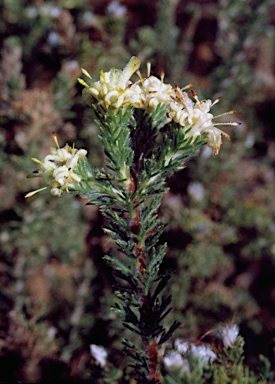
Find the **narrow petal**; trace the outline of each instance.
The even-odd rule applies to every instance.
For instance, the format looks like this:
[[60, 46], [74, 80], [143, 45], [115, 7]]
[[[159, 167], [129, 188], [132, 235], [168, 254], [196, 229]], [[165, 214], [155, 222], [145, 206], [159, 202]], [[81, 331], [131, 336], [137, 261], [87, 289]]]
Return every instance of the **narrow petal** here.
[[43, 187], [43, 188], [33, 191], [30, 192], [25, 195], [24, 197], [27, 198], [31, 197], [41, 191], [47, 189], [47, 187]]
[[132, 76], [139, 67], [140, 65], [140, 61], [137, 57], [133, 56], [126, 65], [121, 74], [119, 79], [118, 86], [122, 89], [124, 89], [131, 76]]

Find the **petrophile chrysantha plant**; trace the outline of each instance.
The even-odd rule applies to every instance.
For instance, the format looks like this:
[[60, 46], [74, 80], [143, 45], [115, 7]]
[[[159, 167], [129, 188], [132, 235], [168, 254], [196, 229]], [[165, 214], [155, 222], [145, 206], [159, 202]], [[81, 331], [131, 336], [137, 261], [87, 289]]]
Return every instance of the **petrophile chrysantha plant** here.
[[[164, 83], [164, 72], [159, 78], [151, 75], [150, 62], [147, 63], [147, 73], [144, 78], [139, 71], [140, 62], [138, 58], [132, 57], [123, 70], [113, 68], [108, 72], [101, 71], [99, 81], [94, 81], [87, 71], [83, 70], [86, 80], [78, 79], [84, 87], [83, 98], [94, 111], [99, 129], [99, 136], [104, 148], [107, 165], [102, 169], [90, 166], [86, 157], [86, 150], [68, 146], [60, 148], [55, 134], [54, 139], [57, 147], [43, 161], [32, 159], [41, 166], [35, 175], [42, 177], [54, 196], [60, 196], [65, 192], [77, 194], [88, 199], [90, 204], [97, 204], [109, 223], [105, 230], [114, 241], [117, 251], [105, 257], [106, 262], [111, 265], [118, 279], [116, 294], [118, 300], [112, 308], [122, 319], [124, 327], [131, 331], [136, 337], [130, 340], [123, 338], [122, 342], [128, 350], [137, 383], [161, 383], [158, 348], [168, 340], [179, 324], [176, 320], [168, 327], [164, 326], [164, 319], [170, 311], [171, 296], [162, 295], [170, 276], [168, 272], [160, 276], [159, 269], [166, 252], [166, 245], [160, 244], [159, 239], [164, 227], [158, 218], [158, 211], [163, 196], [167, 190], [165, 182], [167, 178], [185, 167], [186, 163], [205, 144], [212, 148], [214, 156], [218, 154], [222, 141], [222, 135], [229, 140], [229, 136], [218, 128], [222, 123], [216, 122], [216, 117], [209, 111], [220, 100], [199, 100], [194, 91], [188, 91], [189, 86], [184, 88]], [[41, 189], [28, 193], [28, 198]], [[133, 74], [137, 80], [131, 81]], [[237, 125], [235, 122], [226, 124]]]

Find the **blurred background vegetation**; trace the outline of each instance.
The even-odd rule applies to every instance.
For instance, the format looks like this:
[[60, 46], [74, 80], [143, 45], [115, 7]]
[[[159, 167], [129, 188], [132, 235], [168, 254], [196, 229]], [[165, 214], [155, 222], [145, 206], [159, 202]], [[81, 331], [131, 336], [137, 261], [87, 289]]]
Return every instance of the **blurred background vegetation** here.
[[[215, 115], [231, 109], [237, 110], [235, 119], [243, 123], [238, 127], [225, 129], [232, 141], [224, 143], [219, 156], [214, 160], [208, 146], [189, 163], [188, 167], [167, 181], [170, 191], [164, 199], [160, 215], [167, 225], [162, 241], [168, 243], [169, 251], [161, 270], [173, 269], [175, 273], [169, 288], [173, 296], [174, 311], [170, 316], [182, 322], [176, 336], [189, 340], [196, 340], [207, 331], [233, 319], [238, 323], [245, 340], [246, 363], [253, 369], [259, 365], [258, 353], [267, 355], [274, 336], [275, 320], [275, 183], [274, 72], [275, 10], [271, 0], [126, 0], [120, 2], [104, 0], [64, 0], [49, 1], [0, 0], [0, 239], [1, 246], [0, 271], [0, 382], [56, 382], [75, 377], [78, 382], [104, 379], [104, 383], [129, 383], [131, 379], [125, 375], [126, 360], [121, 353], [121, 328], [115, 316], [109, 309], [113, 302], [112, 287], [114, 282], [111, 270], [101, 258], [112, 245], [101, 229], [104, 220], [96, 207], [86, 206], [84, 201], [69, 195], [54, 199], [47, 190], [26, 201], [23, 195], [41, 185], [39, 179], [26, 179], [27, 175], [36, 169], [31, 157], [44, 158], [54, 144], [51, 133], [56, 131], [61, 145], [67, 142], [88, 149], [90, 162], [98, 166], [104, 166], [103, 156], [92, 114], [81, 99], [81, 87], [76, 81], [83, 66], [96, 78], [100, 69], [122, 68], [133, 54], [143, 61], [144, 76], [146, 60], [151, 59], [153, 74], [158, 76], [162, 68], [166, 73], [165, 81], [184, 86], [191, 82], [199, 97], [224, 97], [215, 108]], [[89, 348], [90, 343], [105, 346], [109, 355], [108, 369], [104, 372], [90, 359]]]

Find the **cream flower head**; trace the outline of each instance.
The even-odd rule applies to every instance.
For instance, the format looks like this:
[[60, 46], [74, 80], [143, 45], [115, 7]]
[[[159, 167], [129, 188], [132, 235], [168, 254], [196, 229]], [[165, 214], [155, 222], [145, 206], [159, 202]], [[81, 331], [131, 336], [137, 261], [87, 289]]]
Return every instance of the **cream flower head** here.
[[163, 80], [164, 80], [164, 72], [162, 71], [159, 80], [157, 77], [150, 75], [151, 68], [151, 64], [148, 60], [147, 65], [147, 78], [143, 79], [141, 78], [144, 108], [150, 111], [155, 108], [161, 103], [164, 104], [168, 104], [172, 101], [172, 97], [174, 93], [173, 87], [169, 84], [165, 84]]
[[182, 126], [186, 133], [186, 138], [191, 137], [195, 138], [205, 133], [207, 134], [207, 145], [213, 149], [214, 158], [218, 154], [222, 143], [222, 136], [223, 136], [230, 141], [230, 136], [216, 127], [219, 125], [240, 125], [236, 122], [222, 123], [214, 123], [213, 120], [221, 116], [234, 113], [235, 111], [228, 112], [221, 115], [215, 116], [210, 112], [210, 108], [218, 102], [220, 101], [220, 97], [213, 102], [210, 100], [204, 100], [200, 101], [195, 93], [192, 90], [192, 94], [194, 101], [190, 98], [187, 92], [182, 92], [178, 86], [175, 86], [175, 94], [174, 99], [170, 104], [170, 109], [168, 113], [169, 118]]
[[[77, 149], [66, 144], [63, 148], [60, 148], [55, 134], [52, 135], [56, 144], [57, 148], [51, 148], [51, 153], [45, 157], [43, 161], [33, 158], [32, 160], [40, 165], [40, 169], [37, 173], [37, 176], [41, 176], [46, 184], [51, 187], [51, 195], [60, 197], [63, 191], [69, 192], [69, 189], [75, 189], [81, 180], [80, 176], [75, 171], [79, 164], [79, 160], [84, 158], [88, 152], [83, 149]], [[42, 188], [28, 193], [25, 197], [30, 197], [42, 190], [46, 189], [47, 187]]]
[[[140, 96], [142, 92], [138, 83], [134, 84], [129, 80], [138, 69], [140, 65], [140, 60], [136, 57], [132, 57], [123, 70], [113, 68], [108, 72], [100, 71], [100, 80], [89, 85], [81, 79], [77, 80], [86, 87], [83, 92], [83, 97], [89, 105], [94, 104], [96, 102], [106, 108], [116, 109], [130, 105], [137, 108], [141, 108], [141, 98]], [[82, 71], [88, 78], [93, 79], [86, 70], [82, 68]]]
[[[152, 112], [159, 104], [163, 104], [167, 106], [167, 112], [162, 125], [166, 124], [173, 121], [181, 126], [185, 133], [187, 138], [196, 138], [205, 134], [207, 145], [213, 149], [214, 158], [218, 154], [222, 143], [222, 136], [229, 140], [229, 135], [222, 131], [216, 126], [225, 125], [240, 125], [236, 122], [222, 123], [216, 123], [212, 121], [217, 118], [224, 115], [236, 112], [231, 111], [215, 117], [209, 110], [221, 99], [219, 98], [213, 102], [210, 100], [199, 100], [195, 92], [191, 91], [192, 97], [184, 90], [191, 87], [191, 83], [181, 90], [178, 86], [164, 83], [164, 72], [161, 73], [160, 78], [151, 75], [151, 63], [147, 61], [147, 77], [142, 77], [139, 71], [140, 61], [137, 57], [132, 57], [123, 70], [113, 68], [108, 72], [100, 71], [100, 80], [88, 85], [83, 79], [78, 79], [81, 84], [85, 86], [83, 93], [83, 97], [90, 106], [97, 104], [105, 108], [116, 109], [123, 108], [130, 105], [135, 108], [143, 109], [148, 113]], [[140, 79], [133, 84], [130, 80], [135, 71], [139, 75]], [[82, 69], [83, 73], [92, 80], [92, 78], [86, 70]], [[171, 161], [168, 155], [168, 161]]]

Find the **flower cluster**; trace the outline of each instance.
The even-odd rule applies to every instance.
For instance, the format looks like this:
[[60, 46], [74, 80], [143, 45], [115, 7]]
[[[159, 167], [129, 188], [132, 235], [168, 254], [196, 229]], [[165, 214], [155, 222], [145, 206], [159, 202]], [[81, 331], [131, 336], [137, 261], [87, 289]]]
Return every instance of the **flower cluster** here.
[[[86, 87], [83, 93], [83, 97], [89, 105], [96, 103], [106, 108], [114, 108], [116, 109], [130, 105], [138, 108], [141, 107], [141, 97], [140, 99], [141, 89], [137, 84], [134, 84], [129, 80], [139, 67], [140, 63], [136, 57], [132, 57], [123, 70], [120, 70], [113, 68], [108, 72], [100, 71], [100, 80], [89, 85], [81, 79], [78, 79], [80, 83]], [[83, 73], [92, 80], [92, 78], [86, 70], [82, 69]]]
[[183, 376], [190, 373], [190, 368], [188, 360], [184, 358], [182, 354], [176, 351], [172, 351], [163, 358], [163, 362], [165, 366], [168, 370], [180, 370], [180, 376]]
[[[51, 188], [51, 195], [60, 197], [63, 191], [69, 192], [69, 190], [74, 190], [81, 180], [80, 176], [75, 172], [79, 164], [79, 160], [83, 159], [86, 155], [87, 151], [83, 149], [78, 149], [71, 147], [67, 144], [62, 148], [59, 147], [56, 135], [53, 135], [57, 148], [51, 148], [51, 153], [45, 157], [43, 161], [33, 158], [31, 159], [39, 164], [40, 164], [40, 170], [36, 172], [36, 176], [41, 176], [46, 184]], [[47, 188], [45, 187], [28, 193], [25, 197], [30, 197], [38, 192]]]
[[[193, 91], [192, 94], [194, 101], [188, 96], [187, 92], [182, 92], [179, 87], [175, 86], [175, 101], [170, 103], [170, 111], [168, 114], [170, 118], [183, 127], [186, 132], [186, 137], [193, 137], [195, 138], [203, 133], [207, 133], [207, 143], [209, 147], [213, 149], [214, 156], [216, 156], [219, 152], [222, 141], [222, 136], [229, 140], [229, 135], [228, 135], [216, 127], [216, 126], [224, 123], [213, 123], [213, 119], [222, 115], [214, 117], [210, 112], [210, 108], [217, 103], [221, 98], [217, 99], [213, 102], [210, 100], [202, 100], [201, 102]], [[227, 123], [231, 125], [238, 125], [238, 123]], [[226, 114], [235, 113], [231, 111]]]
[[225, 348], [228, 348], [233, 346], [236, 342], [237, 338], [239, 334], [239, 329], [238, 325], [234, 324], [227, 324], [225, 325], [219, 329], [218, 334], [219, 337], [222, 341]]
[[175, 346], [177, 350], [177, 352], [181, 353], [187, 357], [191, 357], [200, 360], [201, 364], [205, 366], [214, 361], [217, 357], [217, 356], [209, 346], [205, 344], [198, 344], [190, 343], [180, 339], [176, 339], [175, 342]]
[[104, 347], [96, 345], [97, 344], [90, 344], [90, 352], [95, 361], [96, 364], [103, 368], [106, 366], [107, 362], [107, 352]]
[[217, 358], [217, 356], [208, 344], [196, 344], [185, 341], [181, 339], [175, 339], [175, 349], [166, 355], [163, 360], [165, 366], [169, 369], [180, 369], [180, 376], [185, 374], [189, 374], [191, 370], [190, 365], [190, 360], [196, 360], [201, 368], [205, 368], [213, 363]]
[[[148, 112], [152, 111], [156, 107], [160, 104], [167, 104], [167, 118], [166, 123], [173, 121], [179, 125], [186, 133], [186, 137], [195, 138], [205, 133], [208, 146], [212, 148], [214, 156], [218, 154], [222, 141], [222, 136], [229, 140], [229, 136], [217, 127], [219, 125], [240, 125], [236, 122], [224, 123], [215, 123], [213, 120], [223, 115], [215, 116], [210, 112], [210, 108], [220, 101], [220, 97], [213, 102], [210, 100], [204, 100], [200, 101], [195, 93], [191, 90], [191, 95], [183, 90], [189, 87], [189, 86], [181, 90], [176, 84], [173, 88], [171, 84], [164, 84], [164, 72], [161, 73], [160, 79], [150, 75], [151, 67], [149, 61], [147, 64], [147, 77], [143, 78], [139, 72], [140, 60], [136, 57], [132, 57], [123, 70], [113, 68], [108, 72], [100, 71], [100, 77], [99, 81], [93, 82], [89, 86], [83, 79], [79, 79], [80, 83], [85, 86], [83, 93], [83, 97], [89, 105], [99, 105], [105, 108], [116, 109], [131, 106], [135, 108], [141, 108]], [[134, 84], [129, 80], [136, 71], [140, 77]], [[83, 73], [91, 80], [93, 79], [86, 70], [82, 69]], [[235, 111], [231, 111], [225, 114], [231, 114]]]

